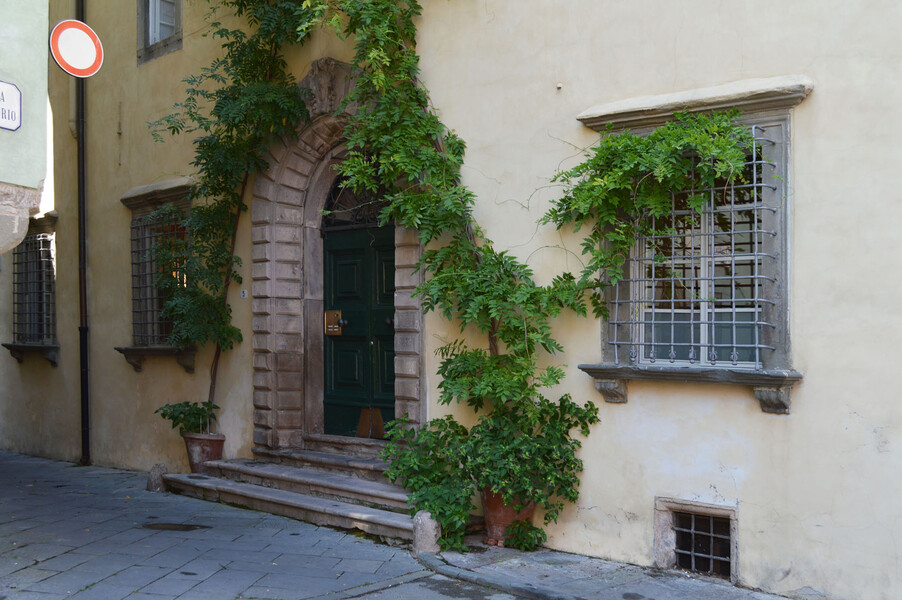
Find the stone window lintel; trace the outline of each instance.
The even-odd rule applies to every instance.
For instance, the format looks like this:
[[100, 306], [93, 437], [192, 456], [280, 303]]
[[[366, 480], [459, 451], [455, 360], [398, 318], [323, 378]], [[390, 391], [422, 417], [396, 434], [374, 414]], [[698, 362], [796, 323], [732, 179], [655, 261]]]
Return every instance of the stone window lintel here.
[[748, 369], [716, 368], [701, 366], [661, 366], [655, 365], [627, 366], [604, 364], [582, 364], [577, 367], [594, 378], [596, 388], [608, 403], [626, 403], [628, 398], [626, 381], [633, 380], [662, 381], [692, 383], [711, 383], [743, 385], [752, 388], [763, 412], [775, 414], [790, 414], [790, 389], [803, 378], [801, 373], [791, 370], [777, 370], [773, 369], [757, 371]]
[[147, 215], [160, 206], [170, 202], [174, 203], [184, 210], [191, 207], [187, 197], [194, 182], [191, 177], [181, 177], [160, 182], [136, 187], [127, 191], [120, 199], [121, 203], [132, 211], [135, 217]]
[[630, 128], [657, 127], [672, 119], [675, 112], [701, 112], [737, 108], [747, 113], [774, 110], [787, 110], [797, 105], [813, 91], [813, 81], [805, 75], [787, 75], [777, 77], [743, 80], [715, 86], [659, 95], [638, 97], [592, 106], [578, 115], [577, 119], [588, 127], [604, 133], [610, 125], [615, 130]]

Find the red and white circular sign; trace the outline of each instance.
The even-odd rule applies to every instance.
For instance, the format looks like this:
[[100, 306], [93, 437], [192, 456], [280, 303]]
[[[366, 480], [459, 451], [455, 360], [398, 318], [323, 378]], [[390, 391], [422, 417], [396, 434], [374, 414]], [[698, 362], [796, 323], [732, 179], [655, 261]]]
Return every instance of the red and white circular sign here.
[[98, 72], [103, 62], [103, 49], [99, 37], [89, 26], [78, 20], [71, 19], [59, 22], [53, 29], [50, 36], [50, 47], [52, 56], [56, 62], [63, 70], [71, 75], [82, 78], [90, 77]]

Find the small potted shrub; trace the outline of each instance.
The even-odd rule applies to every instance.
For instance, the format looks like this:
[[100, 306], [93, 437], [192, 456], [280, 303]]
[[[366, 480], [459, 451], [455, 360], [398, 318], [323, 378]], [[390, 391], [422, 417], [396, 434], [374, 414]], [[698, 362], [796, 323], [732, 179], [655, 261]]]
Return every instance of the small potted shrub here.
[[190, 468], [193, 473], [206, 473], [204, 465], [207, 461], [222, 459], [225, 436], [221, 434], [215, 434], [211, 432], [211, 425], [216, 418], [215, 411], [220, 408], [209, 400], [203, 403], [183, 401], [183, 402], [166, 404], [154, 412], [172, 423], [172, 429], [179, 428], [179, 432], [185, 441]]

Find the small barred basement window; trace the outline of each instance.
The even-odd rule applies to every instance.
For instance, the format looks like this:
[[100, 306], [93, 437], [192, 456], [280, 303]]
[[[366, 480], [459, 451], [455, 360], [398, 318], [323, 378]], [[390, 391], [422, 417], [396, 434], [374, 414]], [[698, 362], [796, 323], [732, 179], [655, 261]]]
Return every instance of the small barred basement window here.
[[673, 527], [675, 534], [675, 543], [676, 567], [729, 579], [731, 575], [731, 527], [730, 518], [684, 512], [673, 512]]
[[14, 279], [13, 288], [13, 310], [14, 314], [13, 335], [15, 344], [51, 345], [56, 343], [55, 274], [53, 248], [53, 234], [42, 233], [26, 236], [23, 242], [14, 249], [13, 260]]
[[736, 532], [737, 520], [735, 507], [711, 504], [680, 499], [657, 497], [655, 503], [654, 565], [663, 569], [676, 568], [738, 581], [738, 549]]

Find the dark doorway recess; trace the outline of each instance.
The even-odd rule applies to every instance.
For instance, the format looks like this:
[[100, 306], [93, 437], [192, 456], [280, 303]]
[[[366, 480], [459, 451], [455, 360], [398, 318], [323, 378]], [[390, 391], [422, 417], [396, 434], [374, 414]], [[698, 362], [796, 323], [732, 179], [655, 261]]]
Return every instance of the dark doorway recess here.
[[379, 201], [353, 196], [337, 181], [330, 193], [323, 229], [324, 243], [324, 306], [326, 311], [341, 311], [339, 333], [336, 329], [324, 337], [324, 432], [328, 434], [379, 438], [384, 437], [384, 423], [394, 418], [394, 333], [395, 251], [393, 226], [378, 227]]

